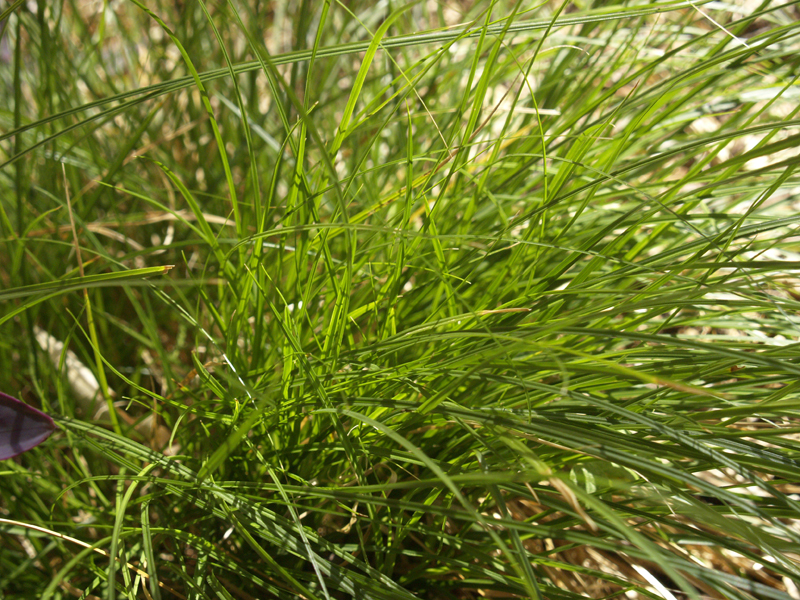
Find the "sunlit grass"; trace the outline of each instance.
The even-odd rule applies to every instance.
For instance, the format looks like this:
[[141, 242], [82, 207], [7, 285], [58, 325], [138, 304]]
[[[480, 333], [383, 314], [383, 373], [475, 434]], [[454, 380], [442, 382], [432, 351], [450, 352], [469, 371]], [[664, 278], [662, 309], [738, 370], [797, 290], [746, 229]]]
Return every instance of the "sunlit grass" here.
[[0, 37], [0, 324], [0, 389], [51, 413], [60, 429], [45, 444], [0, 467], [0, 597], [205, 598], [666, 598], [798, 598], [798, 360], [797, 141], [800, 12], [795, 4], [741, 2], [388, 4], [164, 3], [6, 5]]

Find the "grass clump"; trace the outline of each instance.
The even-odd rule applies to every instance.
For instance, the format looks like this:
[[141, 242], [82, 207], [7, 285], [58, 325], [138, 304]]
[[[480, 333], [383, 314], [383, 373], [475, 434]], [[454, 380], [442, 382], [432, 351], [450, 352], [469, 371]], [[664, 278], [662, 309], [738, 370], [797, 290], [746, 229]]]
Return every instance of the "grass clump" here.
[[10, 3], [0, 38], [0, 239], [2, 389], [52, 413], [61, 431], [0, 471], [0, 589], [7, 598], [469, 598], [487, 597], [798, 598], [798, 375], [797, 112], [800, 15], [794, 3], [755, 2], [393, 3], [135, 2], [103, 5]]

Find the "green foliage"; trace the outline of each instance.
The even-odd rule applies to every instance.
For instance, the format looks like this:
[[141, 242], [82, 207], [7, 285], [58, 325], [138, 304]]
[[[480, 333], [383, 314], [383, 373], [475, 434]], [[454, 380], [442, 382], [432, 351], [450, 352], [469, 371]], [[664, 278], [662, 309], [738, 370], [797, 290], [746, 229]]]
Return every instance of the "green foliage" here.
[[[0, 467], [0, 597], [412, 599], [499, 597], [567, 598], [586, 597], [791, 599], [800, 581], [797, 418], [800, 254], [797, 242], [799, 13], [796, 3], [757, 2], [389, 3], [166, 2], [136, 0], [130, 3], [9, 3], [0, 18], [0, 325], [0, 390], [44, 407], [60, 428], [44, 445]], [[79, 407], [80, 360], [99, 407], [116, 397], [127, 411], [111, 425]], [[43, 335], [65, 342], [62, 351], [42, 350]]]

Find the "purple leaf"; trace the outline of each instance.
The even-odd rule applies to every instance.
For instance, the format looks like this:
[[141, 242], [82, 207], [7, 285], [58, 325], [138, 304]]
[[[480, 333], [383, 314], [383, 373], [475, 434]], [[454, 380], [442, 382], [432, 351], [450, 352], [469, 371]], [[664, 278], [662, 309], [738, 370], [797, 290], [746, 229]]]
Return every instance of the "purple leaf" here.
[[0, 460], [11, 458], [33, 448], [48, 438], [54, 430], [54, 423], [48, 415], [0, 391]]

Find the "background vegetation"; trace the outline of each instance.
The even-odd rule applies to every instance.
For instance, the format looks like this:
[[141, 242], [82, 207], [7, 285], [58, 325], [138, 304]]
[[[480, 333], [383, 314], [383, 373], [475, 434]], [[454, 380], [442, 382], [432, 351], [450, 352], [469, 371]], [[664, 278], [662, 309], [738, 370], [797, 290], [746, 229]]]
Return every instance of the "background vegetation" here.
[[41, 447], [0, 466], [0, 596], [7, 598], [610, 598], [798, 599], [799, 388], [798, 95], [800, 10], [795, 2], [433, 2], [100, 1], [17, 2], [0, 7], [0, 388], [54, 415], [60, 429]]

